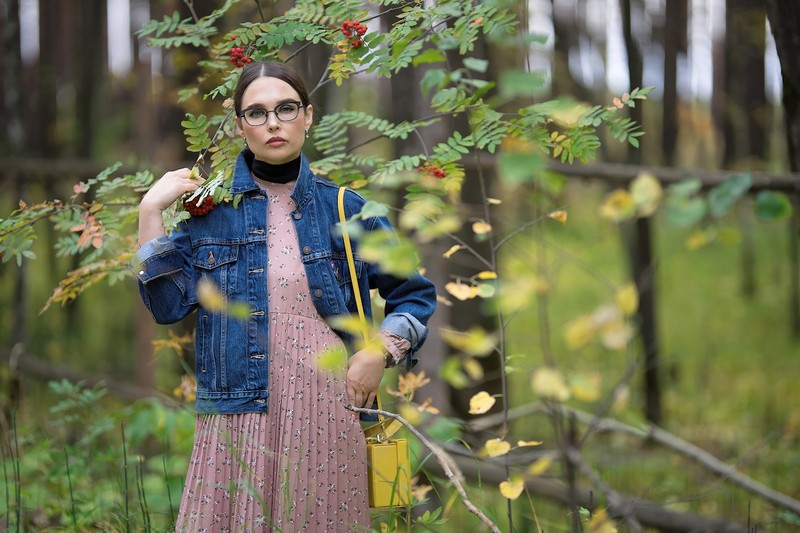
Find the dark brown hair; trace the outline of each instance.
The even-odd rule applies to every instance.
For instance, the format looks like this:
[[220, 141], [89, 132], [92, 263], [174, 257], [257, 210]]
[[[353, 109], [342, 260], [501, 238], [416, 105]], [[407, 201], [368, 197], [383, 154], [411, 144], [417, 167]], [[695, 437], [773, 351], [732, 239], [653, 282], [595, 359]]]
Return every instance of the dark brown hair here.
[[255, 80], [262, 77], [273, 77], [281, 80], [287, 83], [299, 94], [301, 102], [305, 106], [311, 104], [309, 94], [303, 79], [295, 69], [287, 64], [273, 61], [262, 61], [247, 64], [241, 74], [235, 90], [234, 99], [234, 106], [237, 117], [241, 111], [241, 107], [243, 95], [248, 86]]

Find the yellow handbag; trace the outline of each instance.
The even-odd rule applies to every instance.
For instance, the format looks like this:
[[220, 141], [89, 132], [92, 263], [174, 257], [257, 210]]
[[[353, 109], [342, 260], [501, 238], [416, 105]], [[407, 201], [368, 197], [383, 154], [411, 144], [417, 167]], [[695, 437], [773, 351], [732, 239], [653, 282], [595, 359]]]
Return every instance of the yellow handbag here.
[[[373, 508], [405, 507], [411, 503], [411, 471], [409, 450], [407, 439], [392, 437], [402, 424], [394, 419], [388, 421], [380, 414], [378, 423], [364, 429], [367, 450], [369, 506]], [[366, 319], [361, 299], [350, 240], [346, 227], [346, 217], [344, 209], [344, 199], [345, 187], [340, 187], [338, 194], [338, 208], [348, 265], [364, 341], [368, 340], [368, 331]], [[379, 392], [377, 398], [378, 409], [382, 409]]]

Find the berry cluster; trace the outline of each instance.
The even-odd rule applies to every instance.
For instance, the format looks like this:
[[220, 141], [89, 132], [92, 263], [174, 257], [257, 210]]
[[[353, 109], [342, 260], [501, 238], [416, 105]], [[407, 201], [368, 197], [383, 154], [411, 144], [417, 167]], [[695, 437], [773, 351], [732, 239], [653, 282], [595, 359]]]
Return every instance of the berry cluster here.
[[352, 48], [360, 48], [363, 44], [362, 36], [366, 33], [367, 27], [359, 22], [353, 21], [344, 21], [340, 29], [346, 38], [350, 40], [350, 44]]
[[251, 63], [252, 59], [245, 55], [245, 49], [241, 47], [232, 47], [231, 50], [230, 62], [237, 67], [242, 67], [246, 64]]
[[215, 205], [214, 198], [210, 195], [205, 197], [199, 206], [196, 198], [184, 201], [183, 206], [189, 214], [193, 216], [204, 216], [214, 209]]
[[432, 176], [439, 179], [446, 177], [445, 171], [441, 169], [438, 165], [432, 165], [426, 162], [423, 167], [419, 167], [418, 172], [427, 175]]

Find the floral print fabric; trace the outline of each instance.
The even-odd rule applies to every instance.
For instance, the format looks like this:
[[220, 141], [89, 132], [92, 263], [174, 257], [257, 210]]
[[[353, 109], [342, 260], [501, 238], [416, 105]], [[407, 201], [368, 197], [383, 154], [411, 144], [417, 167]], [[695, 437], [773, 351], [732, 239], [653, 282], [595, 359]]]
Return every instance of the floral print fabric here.
[[344, 376], [317, 367], [318, 355], [328, 349], [341, 346], [341, 340], [318, 314], [313, 304], [301, 259], [291, 214], [295, 207], [290, 194], [295, 183], [281, 184], [267, 183], [257, 180], [269, 197], [268, 228], [268, 269], [270, 330], [269, 365], [269, 413], [202, 415], [198, 417], [194, 445], [175, 530], [188, 532], [315, 531], [370, 531], [367, 485], [365, 440], [357, 415], [345, 409], [346, 397]]

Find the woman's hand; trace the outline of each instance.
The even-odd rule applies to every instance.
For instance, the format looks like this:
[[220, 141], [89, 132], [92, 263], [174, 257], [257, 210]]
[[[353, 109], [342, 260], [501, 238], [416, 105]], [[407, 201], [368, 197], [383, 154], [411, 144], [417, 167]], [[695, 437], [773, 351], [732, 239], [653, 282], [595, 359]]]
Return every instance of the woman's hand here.
[[385, 359], [382, 353], [373, 349], [363, 349], [351, 356], [348, 363], [348, 368], [346, 376], [346, 382], [348, 399], [353, 406], [372, 408], [385, 367]]
[[141, 200], [139, 207], [139, 233], [138, 238], [139, 246], [155, 238], [165, 234], [162, 217], [162, 212], [184, 194], [195, 190], [201, 185], [203, 180], [192, 176], [191, 169], [183, 168], [165, 173], [150, 189]]
[[202, 179], [192, 177], [191, 169], [185, 168], [176, 170], [165, 173], [147, 192], [142, 199], [139, 207], [143, 209], [163, 211], [167, 208], [185, 193], [195, 191], [202, 183]]

